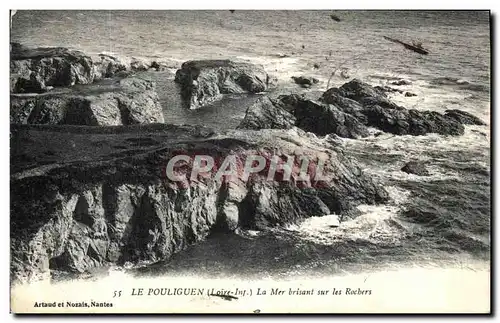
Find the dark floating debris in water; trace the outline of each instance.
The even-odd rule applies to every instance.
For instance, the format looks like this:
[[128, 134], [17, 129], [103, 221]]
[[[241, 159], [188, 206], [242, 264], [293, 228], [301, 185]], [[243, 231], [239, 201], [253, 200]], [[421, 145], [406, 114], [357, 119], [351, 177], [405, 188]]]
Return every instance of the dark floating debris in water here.
[[158, 62], [154, 61], [153, 61], [150, 66], [152, 68], [157, 70], [157, 72], [160, 68], [160, 64]]
[[403, 94], [403, 91], [392, 87], [386, 86], [375, 86], [374, 88], [378, 90], [383, 93], [396, 93]]
[[330, 18], [335, 21], [340, 22], [341, 20], [339, 17], [334, 14], [330, 14]]
[[401, 171], [411, 174], [414, 174], [420, 176], [428, 176], [430, 175], [424, 163], [415, 161], [410, 161], [401, 168]]
[[398, 79], [400, 80], [392, 81], [390, 84], [399, 86], [404, 85], [411, 85], [412, 83], [410, 81], [402, 79]]
[[297, 76], [293, 76], [291, 77], [295, 83], [305, 88], [306, 88], [310, 87], [319, 82], [319, 80], [313, 77], [307, 76], [301, 76], [295, 77]]
[[422, 43], [420, 42], [414, 42], [411, 44], [400, 41], [400, 40], [385, 36], [382, 36], [386, 39], [392, 42], [397, 43], [402, 45], [407, 49], [411, 50], [420, 54], [425, 55], [429, 54], [429, 52], [425, 49], [422, 47]]

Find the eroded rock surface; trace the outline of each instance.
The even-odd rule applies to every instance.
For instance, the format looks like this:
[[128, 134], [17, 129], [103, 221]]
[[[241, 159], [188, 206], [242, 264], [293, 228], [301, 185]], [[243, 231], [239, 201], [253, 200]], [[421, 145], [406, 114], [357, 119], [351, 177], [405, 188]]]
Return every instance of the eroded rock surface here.
[[386, 94], [380, 89], [375, 88], [359, 80], [355, 79], [337, 88], [332, 88], [326, 91], [321, 98], [323, 102], [336, 105], [340, 110], [354, 115], [362, 122], [366, 125], [377, 128], [386, 132], [402, 135], [424, 135], [428, 133], [436, 133], [444, 135], [462, 135], [464, 132], [464, 127], [461, 121], [446, 114], [444, 115], [434, 111], [425, 111], [405, 108], [400, 106], [389, 100]]
[[[16, 125], [11, 128], [12, 151], [11, 156], [11, 273], [14, 281], [29, 281], [49, 274], [51, 270], [81, 272], [112, 264], [149, 263], [167, 259], [173, 254], [204, 238], [214, 230], [231, 231], [239, 227], [262, 229], [298, 221], [307, 217], [332, 214], [349, 215], [357, 204], [384, 203], [388, 197], [386, 191], [365, 175], [357, 165], [346, 157], [340, 148], [327, 141], [317, 139], [297, 130], [233, 130], [219, 135], [206, 128], [157, 124], [120, 127], [95, 127]], [[190, 179], [192, 164], [179, 165], [181, 174], [187, 175], [187, 183], [169, 181], [164, 170], [169, 160], [180, 153], [190, 155], [206, 154], [219, 161], [230, 155], [237, 156], [239, 166], [248, 155], [260, 154], [266, 161], [266, 168], [245, 180], [215, 180], [213, 176]], [[313, 177], [300, 182], [294, 174], [291, 181], [280, 180], [280, 172], [269, 181], [266, 176], [271, 155], [307, 156], [313, 160], [325, 159], [324, 174], [330, 174], [327, 180], [317, 180]]]
[[275, 100], [269, 100], [266, 96], [248, 109], [244, 118], [239, 127], [240, 128], [255, 129], [288, 129], [295, 126], [301, 129], [321, 136], [330, 135], [336, 135], [346, 138], [358, 138], [365, 137], [369, 135], [367, 128], [355, 117], [340, 110], [336, 106], [317, 101], [307, 99], [303, 96], [294, 94], [280, 96]]
[[181, 85], [183, 96], [187, 106], [192, 109], [198, 108], [220, 99], [225, 94], [257, 93], [266, 91], [270, 83], [270, 79], [262, 66], [241, 62], [235, 62], [228, 60], [201, 60], [199, 61], [188, 61], [182, 64], [181, 68], [176, 73], [175, 80]]
[[314, 133], [318, 135], [324, 136], [328, 134], [334, 134], [346, 138], [358, 138], [365, 137], [369, 135], [367, 128], [355, 117], [338, 109], [335, 105], [327, 104], [317, 101], [307, 99], [303, 97], [297, 96], [289, 97], [283, 96], [278, 98], [279, 106], [288, 107], [296, 119], [296, 126], [306, 131]]
[[125, 125], [143, 123], [164, 123], [163, 111], [153, 82], [137, 78], [126, 78], [109, 80], [87, 85], [80, 85], [36, 95], [30, 94], [11, 94], [10, 122], [19, 124], [64, 124], [102, 126], [113, 125]]
[[[283, 95], [272, 101], [275, 108], [267, 107], [265, 111], [272, 111], [277, 120], [283, 120], [282, 115], [292, 114], [295, 119], [289, 118], [299, 128], [322, 136], [332, 134], [347, 138], [361, 138], [369, 135], [368, 126], [387, 132], [399, 135], [424, 135], [430, 133], [459, 136], [464, 133], [464, 124], [484, 124], [480, 119], [466, 112], [459, 110], [447, 110], [445, 114], [434, 111], [427, 111], [412, 109], [407, 109], [391, 101], [385, 93], [384, 89], [374, 87], [355, 79], [338, 88], [332, 88], [326, 91], [318, 101], [309, 99], [302, 95], [295, 94]], [[266, 128], [280, 128], [279, 123], [276, 125], [271, 122], [270, 114], [258, 113], [249, 110], [241, 124], [251, 122], [253, 129]], [[274, 108], [282, 109], [281, 113]]]
[[256, 130], [261, 129], [290, 129], [295, 125], [296, 119], [293, 115], [284, 109], [276, 106], [273, 103], [266, 95], [265, 97], [260, 98], [251, 106], [247, 109], [246, 114], [242, 122], [240, 123], [239, 128], [246, 129], [252, 129]]
[[17, 43], [11, 43], [10, 80], [10, 87], [11, 93], [43, 93], [55, 87], [66, 87], [81, 84], [90, 84], [100, 79], [113, 77], [123, 73], [148, 70], [152, 64], [146, 61], [135, 58], [129, 60], [108, 54], [100, 54], [94, 57], [80, 51], [72, 50], [62, 47], [51, 47], [29, 48]]
[[445, 116], [455, 119], [461, 123], [463, 124], [478, 125], [486, 125], [486, 123], [479, 118], [465, 111], [460, 110], [456, 109], [451, 109], [453, 110], [446, 110], [445, 112]]
[[50, 48], [41, 48], [31, 49], [21, 46], [13, 46], [11, 52], [10, 70], [11, 76], [11, 92], [16, 93], [39, 93], [47, 91], [47, 87], [62, 86], [71, 86], [77, 84], [89, 84], [93, 82], [95, 77], [94, 68], [94, 63], [90, 57], [79, 51], [75, 51], [60, 47]]

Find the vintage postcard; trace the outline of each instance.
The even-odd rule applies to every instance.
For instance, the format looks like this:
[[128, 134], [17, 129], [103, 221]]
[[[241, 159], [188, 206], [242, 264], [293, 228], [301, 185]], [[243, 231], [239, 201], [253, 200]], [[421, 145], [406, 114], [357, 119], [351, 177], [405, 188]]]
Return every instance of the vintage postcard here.
[[10, 10], [10, 276], [12, 313], [372, 313], [490, 313], [491, 219], [490, 145], [491, 141], [490, 11], [353, 10], [228, 10]]

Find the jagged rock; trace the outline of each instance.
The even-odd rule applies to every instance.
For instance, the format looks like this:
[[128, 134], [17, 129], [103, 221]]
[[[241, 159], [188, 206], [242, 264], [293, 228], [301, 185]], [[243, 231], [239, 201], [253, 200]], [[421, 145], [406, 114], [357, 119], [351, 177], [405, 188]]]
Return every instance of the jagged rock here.
[[160, 64], [158, 62], [154, 61], [151, 63], [151, 68], [153, 68], [157, 70], [157, 72], [160, 68]]
[[14, 74], [10, 73], [9, 78], [10, 76], [10, 93], [14, 93], [16, 90], [16, 88], [18, 80], [18, 76]]
[[413, 135], [423, 135], [429, 133], [435, 133], [445, 135], [454, 135], [456, 136], [464, 134], [464, 126], [455, 120], [448, 118], [440, 113], [433, 111], [425, 111], [410, 109], [412, 110], [408, 110], [411, 128], [409, 129], [409, 133]]
[[49, 48], [39, 48], [31, 49], [24, 47], [13, 46], [11, 53], [10, 69], [11, 77], [11, 90], [15, 93], [25, 93], [29, 92], [36, 93], [44, 92], [47, 86], [70, 86], [76, 84], [88, 84], [94, 82], [94, 65], [92, 59], [88, 56], [81, 52], [59, 47]]
[[405, 93], [401, 90], [387, 86], [375, 86], [374, 88], [384, 93], [397, 93], [402, 94]]
[[239, 227], [240, 221], [239, 217], [240, 213], [239, 209], [242, 202], [248, 194], [248, 190], [244, 181], [234, 181], [221, 185], [219, 196], [221, 197], [221, 202], [218, 211], [217, 221], [214, 228], [224, 232], [230, 232], [235, 231]]
[[149, 80], [133, 77], [129, 77], [125, 78], [118, 78], [117, 80], [117, 84], [122, 88], [128, 88], [133, 90], [144, 91], [155, 90], [155, 83]]
[[292, 76], [292, 78], [296, 84], [300, 85], [303, 87], [310, 87], [319, 82], [319, 80], [313, 77], [305, 76], [300, 76], [298, 77]]
[[353, 79], [353, 80], [343, 85], [338, 89], [341, 96], [354, 100], [364, 106], [369, 106], [378, 105], [385, 108], [396, 109], [404, 109], [393, 102], [389, 100], [385, 92], [372, 86], [357, 79]]
[[464, 126], [452, 118], [448, 118], [437, 112], [433, 111], [407, 110], [401, 110], [384, 108], [379, 106], [372, 106], [364, 110], [368, 120], [368, 125], [383, 130], [383, 131], [399, 135], [424, 135], [428, 133], [436, 133], [444, 135], [464, 135]]
[[128, 73], [131, 71], [136, 71], [147, 70], [149, 67], [147, 63], [136, 59], [130, 61], [108, 54], [99, 54], [96, 59], [80, 51], [71, 50], [61, 47], [52, 47], [28, 48], [19, 44], [11, 45], [10, 80], [10, 84], [11, 93], [42, 93], [47, 91], [52, 87], [66, 87], [81, 84], [90, 84], [103, 78], [108, 78], [119, 76], [124, 77], [123, 73]]
[[293, 94], [289, 95], [280, 95], [274, 102], [275, 106], [279, 107], [291, 113], [296, 119], [295, 126], [308, 132], [311, 132], [322, 136], [334, 134], [346, 138], [358, 138], [365, 137], [369, 135], [368, 129], [354, 116], [343, 111], [334, 105], [308, 99], [303, 96]]
[[358, 101], [366, 97], [380, 98], [380, 100], [384, 100], [388, 98], [387, 97], [384, 92], [368, 84], [357, 79], [354, 79], [347, 83], [346, 83], [339, 88], [339, 92], [345, 97]]
[[134, 71], [146, 71], [151, 67], [149, 63], [143, 60], [136, 58], [132, 58], [131, 62], [130, 63], [130, 68]]
[[35, 96], [13, 97], [11, 94], [10, 107], [10, 124], [23, 124], [27, 123], [28, 119], [36, 105], [37, 100]]
[[356, 138], [367, 137], [369, 133], [366, 127], [357, 119], [353, 116], [343, 112], [334, 106], [311, 100], [301, 100], [294, 110], [294, 114], [297, 119], [296, 126], [306, 131], [314, 133], [323, 136], [329, 134], [335, 134], [341, 137], [348, 138]]
[[[231, 231], [238, 227], [263, 230], [268, 227], [296, 222], [308, 217], [332, 214], [345, 214], [360, 204], [374, 204], [387, 202], [388, 193], [364, 174], [358, 166], [344, 155], [341, 148], [329, 142], [298, 134], [297, 130], [232, 130], [219, 134], [201, 127], [179, 126], [158, 124], [114, 127], [90, 127], [27, 125], [11, 125], [11, 231], [11, 277], [14, 282], [25, 282], [35, 280], [54, 271], [88, 272], [95, 267], [126, 263], [141, 264], [163, 260], [208, 236], [215, 229]], [[323, 172], [328, 178], [321, 181], [310, 178], [300, 182], [295, 171], [291, 181], [283, 181], [282, 171], [267, 181], [268, 169], [255, 174], [246, 181], [216, 181], [212, 171], [208, 177], [196, 178], [185, 183], [169, 181], [164, 170], [169, 160], [181, 152], [189, 156], [207, 154], [218, 160], [234, 154], [241, 161], [250, 155], [260, 154], [268, 162], [275, 156], [308, 157], [310, 161], [326, 160]], [[179, 175], [191, 176], [192, 164], [187, 163], [179, 169]]]
[[296, 119], [295, 117], [284, 109], [275, 106], [268, 97], [261, 97], [254, 104], [247, 109], [245, 116], [243, 120], [238, 127], [244, 129], [289, 129], [294, 126]]
[[400, 86], [403, 85], [409, 85], [413, 84], [409, 81], [408, 80], [400, 79], [400, 80], [393, 81], [389, 84]]
[[274, 105], [287, 111], [293, 114], [296, 106], [302, 101], [306, 99], [303, 95], [295, 94], [290, 94], [288, 95], [281, 95], [276, 98], [276, 99], [272, 101]]
[[108, 54], [99, 54], [100, 60], [96, 61], [94, 70], [95, 78], [98, 79], [105, 78], [109, 78], [114, 76], [118, 73], [127, 71], [129, 69], [129, 65], [118, 57]]
[[175, 68], [172, 64], [168, 64], [164, 62], [161, 62], [153, 61], [150, 66], [151, 68], [156, 70], [157, 71], [165, 71], [171, 68]]
[[321, 99], [323, 102], [335, 104], [340, 110], [357, 118], [360, 122], [368, 126], [377, 128], [386, 132], [402, 135], [424, 135], [428, 133], [436, 133], [444, 135], [461, 135], [465, 132], [463, 125], [455, 119], [433, 111], [408, 110], [403, 107], [399, 106], [388, 99], [384, 92], [365, 83], [355, 79], [339, 88], [331, 88], [324, 93]]
[[362, 105], [355, 101], [351, 99], [343, 97], [341, 93], [338, 88], [332, 88], [324, 92], [320, 100], [328, 104], [333, 104], [342, 111], [355, 117], [363, 124], [367, 125], [367, 118], [364, 113], [364, 109]]
[[146, 80], [134, 78], [103, 81], [97, 84], [76, 86], [62, 89], [57, 92], [36, 95], [16, 94], [11, 94], [10, 122], [26, 124], [65, 124], [97, 126], [164, 122], [163, 112], [153, 83]]
[[235, 62], [228, 60], [201, 60], [184, 62], [179, 70], [176, 71], [175, 81], [181, 84], [183, 97], [186, 103], [191, 109], [195, 109], [220, 99], [223, 94], [242, 93], [257, 93], [266, 91], [269, 83], [269, 77], [262, 66], [240, 62]]
[[412, 97], [417, 96], [417, 94], [410, 92], [405, 92], [405, 97]]
[[421, 176], [428, 176], [430, 175], [427, 169], [426, 168], [424, 163], [415, 161], [411, 161], [407, 163], [401, 168], [401, 171], [411, 174], [413, 174]]
[[465, 111], [454, 109], [452, 110], [446, 110], [444, 115], [450, 118], [452, 118], [458, 121], [463, 124], [478, 125], [487, 125], [481, 119]]

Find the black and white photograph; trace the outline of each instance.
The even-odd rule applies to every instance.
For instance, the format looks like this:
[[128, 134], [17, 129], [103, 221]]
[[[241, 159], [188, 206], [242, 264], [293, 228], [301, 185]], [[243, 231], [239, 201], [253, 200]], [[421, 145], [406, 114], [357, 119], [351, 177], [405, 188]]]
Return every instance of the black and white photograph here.
[[10, 10], [9, 68], [10, 86], [9, 190], [10, 256], [10, 312], [16, 314], [63, 313], [206, 314], [491, 314], [491, 237], [492, 13], [488, 10], [286, 10], [228, 9], [206, 10]]

